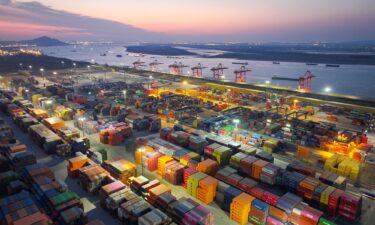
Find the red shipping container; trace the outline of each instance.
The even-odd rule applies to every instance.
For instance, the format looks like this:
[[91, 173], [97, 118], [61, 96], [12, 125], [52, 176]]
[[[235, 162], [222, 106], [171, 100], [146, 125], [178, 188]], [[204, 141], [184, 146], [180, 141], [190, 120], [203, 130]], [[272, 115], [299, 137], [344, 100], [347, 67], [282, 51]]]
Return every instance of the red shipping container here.
[[263, 194], [262, 199], [260, 199], [267, 203], [274, 206], [276, 205], [279, 198], [280, 197], [272, 193], [265, 191]]
[[251, 189], [249, 194], [259, 199], [262, 199], [264, 192], [265, 191], [261, 188], [257, 186], [256, 186]]
[[338, 206], [341, 196], [341, 195], [345, 192], [339, 189], [336, 189], [334, 192], [333, 191], [329, 197], [328, 204], [328, 208], [327, 210], [330, 215], [336, 216], [337, 214]]
[[189, 177], [194, 174], [198, 172], [198, 171], [191, 167], [187, 167], [189, 168], [184, 168], [183, 173], [183, 183], [182, 185], [185, 189], [187, 186], [187, 182]]
[[239, 182], [244, 178], [237, 174], [233, 174], [231, 175], [226, 178], [226, 182], [231, 185], [237, 187]]
[[239, 168], [240, 172], [241, 172], [247, 175], [248, 176], [252, 175], [251, 174], [252, 166], [252, 164], [258, 160], [258, 159], [252, 156], [249, 156], [245, 158], [240, 161], [240, 166]]
[[243, 179], [238, 183], [237, 187], [241, 190], [247, 193], [250, 193], [251, 189], [258, 184], [258, 182], [249, 178], [245, 178]]

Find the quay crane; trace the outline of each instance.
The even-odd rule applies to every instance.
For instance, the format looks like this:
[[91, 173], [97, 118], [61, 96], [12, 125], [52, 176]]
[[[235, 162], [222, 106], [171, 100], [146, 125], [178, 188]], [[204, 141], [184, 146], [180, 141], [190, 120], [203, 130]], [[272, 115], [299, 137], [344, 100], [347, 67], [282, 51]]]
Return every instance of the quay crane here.
[[246, 82], [246, 78], [247, 72], [250, 72], [251, 70], [246, 68], [243, 64], [240, 68], [240, 69], [235, 70], [234, 72], [235, 76], [235, 82], [238, 83], [242, 83]]
[[202, 70], [206, 68], [208, 68], [203, 66], [199, 63], [197, 65], [191, 68], [193, 75], [193, 77], [202, 78]]
[[312, 83], [312, 78], [316, 77], [308, 70], [303, 76], [299, 77], [299, 83], [298, 88], [299, 90], [304, 92], [309, 91], [311, 91]]
[[186, 67], [190, 67], [187, 65], [182, 64], [182, 62], [177, 63], [177, 62], [172, 63], [174, 64], [169, 65], [170, 73], [176, 75], [182, 75], [183, 73], [183, 68]]
[[158, 65], [164, 64], [163, 63], [159, 62], [155, 59], [154, 61], [149, 64], [150, 68], [150, 70], [154, 72], [158, 71]]
[[211, 68], [211, 71], [213, 71], [213, 78], [216, 80], [220, 80], [224, 78], [224, 70], [229, 68], [225, 67], [220, 63], [219, 62], [218, 66]]

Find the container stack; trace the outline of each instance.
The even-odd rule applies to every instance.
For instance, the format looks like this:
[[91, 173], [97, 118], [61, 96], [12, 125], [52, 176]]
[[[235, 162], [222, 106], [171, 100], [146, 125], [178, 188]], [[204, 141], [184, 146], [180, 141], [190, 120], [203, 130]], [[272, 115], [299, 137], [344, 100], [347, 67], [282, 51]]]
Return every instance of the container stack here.
[[248, 155], [244, 153], [240, 152], [237, 153], [231, 156], [229, 164], [230, 164], [230, 166], [236, 169], [239, 169], [240, 164], [241, 160], [242, 160], [249, 156]]
[[272, 154], [264, 151], [260, 151], [256, 153], [255, 156], [256, 157], [265, 161], [272, 163], [274, 162], [274, 158]]
[[137, 176], [139, 177], [134, 177], [130, 179], [130, 187], [133, 192], [139, 194], [141, 194], [142, 190], [141, 191], [141, 187], [149, 183], [150, 182], [149, 179], [143, 176]]
[[268, 191], [264, 191], [263, 195], [262, 196], [261, 200], [272, 206], [276, 206], [277, 203], [279, 198], [280, 198], [279, 196]]
[[28, 151], [25, 145], [21, 144], [22, 145], [17, 145], [13, 147], [9, 148], [8, 147], [5, 153], [5, 154], [10, 162], [12, 167], [15, 171], [18, 171], [29, 165], [32, 165], [37, 163], [36, 158], [34, 154], [32, 152]]
[[86, 224], [88, 221], [87, 217], [82, 209], [76, 206], [71, 208], [70, 208], [62, 212], [61, 213], [59, 219], [58, 217], [58, 221], [62, 224]]
[[231, 149], [225, 146], [221, 146], [221, 147], [214, 149], [213, 153], [212, 154], [213, 159], [218, 162], [219, 166], [221, 166], [228, 165], [231, 157], [232, 153]]
[[229, 184], [233, 186], [237, 187], [239, 182], [243, 179], [243, 177], [235, 173], [234, 173], [230, 175], [225, 179], [227, 180], [222, 180]]
[[289, 192], [280, 197], [277, 203], [277, 208], [282, 209], [285, 213], [290, 214], [292, 213], [293, 209], [294, 208], [299, 204], [302, 202], [302, 198], [293, 194]]
[[22, 192], [12, 195], [0, 199], [0, 216], [1, 214], [0, 220], [1, 224], [11, 224], [15, 225], [34, 224], [49, 224], [52, 222], [49, 217], [40, 211], [28, 192], [22, 190]]
[[80, 182], [81, 187], [86, 191], [91, 194], [96, 193], [100, 188], [108, 179], [110, 175], [110, 174], [99, 165], [97, 164], [93, 164], [79, 169], [78, 175]]
[[360, 212], [361, 206], [362, 201], [361, 196], [359, 193], [355, 193], [347, 191], [346, 190], [341, 197], [341, 201], [340, 201], [338, 214], [346, 218], [354, 221], [358, 216]]
[[219, 180], [226, 182], [228, 177], [231, 175], [236, 173], [236, 171], [232, 168], [227, 166], [222, 169], [221, 169], [215, 174], [215, 178], [217, 178]]
[[207, 177], [207, 175], [203, 173], [199, 172], [193, 174], [190, 176], [189, 176], [187, 184], [187, 193], [195, 198], [197, 198], [197, 189], [199, 185], [199, 182], [203, 179]]
[[295, 207], [290, 215], [289, 220], [291, 222], [294, 224], [299, 224], [314, 225], [318, 223], [320, 219], [320, 218], [323, 214], [322, 212], [307, 205], [308, 204], [300, 203]]
[[247, 193], [250, 193], [251, 189], [257, 185], [258, 183], [258, 182], [253, 180], [249, 178], [244, 178], [240, 181], [239, 182], [237, 187], [241, 190]]
[[288, 171], [297, 172], [303, 174], [307, 176], [315, 176], [316, 172], [316, 169], [312, 166], [297, 161], [293, 161], [293, 162], [288, 164], [287, 169]]
[[271, 163], [269, 163], [269, 164], [263, 167], [260, 176], [260, 180], [265, 183], [272, 185], [275, 185], [276, 183], [276, 178], [279, 173], [280, 169], [279, 167]]
[[224, 194], [224, 203], [220, 205], [221, 208], [228, 212], [230, 211], [230, 205], [235, 197], [236, 197], [242, 193], [240, 190], [231, 186], [229, 186], [229, 187], [225, 189]]
[[267, 218], [267, 224], [277, 225], [281, 225], [287, 223], [288, 219], [288, 214], [284, 211], [280, 209], [279, 208], [274, 206], [270, 206], [269, 211], [269, 215]]
[[269, 209], [269, 205], [266, 203], [258, 199], [256, 199], [252, 201], [251, 206], [251, 210], [249, 216], [249, 220], [250, 222], [255, 224], [262, 225], [266, 223], [266, 220], [268, 215]]
[[260, 176], [262, 172], [263, 168], [264, 167], [268, 165], [269, 163], [269, 162], [262, 160], [259, 160], [255, 161], [252, 165], [251, 173], [251, 177], [256, 179], [259, 180], [260, 180]]
[[138, 219], [144, 215], [152, 210], [153, 208], [151, 205], [140, 197], [136, 197], [132, 199], [121, 204], [121, 205], [118, 209], [118, 219], [124, 224], [138, 224]]
[[159, 225], [168, 224], [172, 221], [171, 220], [168, 216], [158, 209], [151, 209], [153, 210], [149, 212], [140, 217], [139, 216], [138, 223], [140, 225]]
[[236, 222], [241, 225], [245, 225], [248, 221], [248, 217], [250, 212], [252, 202], [255, 198], [245, 193], [241, 193], [241, 194], [234, 198], [230, 206], [230, 219], [235, 221]]
[[181, 157], [179, 161], [182, 165], [187, 166], [189, 165], [189, 162], [200, 162], [201, 160], [201, 156], [194, 152], [190, 152], [186, 154]]
[[289, 190], [295, 193], [298, 191], [298, 187], [300, 182], [306, 178], [307, 177], [299, 173], [295, 172], [290, 172], [286, 171], [282, 176], [282, 186], [283, 186]]
[[68, 159], [68, 164], [67, 168], [68, 176], [73, 177], [77, 177], [79, 169], [86, 165], [88, 163], [88, 159], [86, 155], [81, 155], [83, 156], [79, 156], [72, 158]]
[[165, 172], [165, 165], [169, 162], [173, 161], [173, 158], [169, 156], [165, 155], [166, 156], [162, 156], [158, 158], [158, 169], [157, 174], [161, 176], [163, 176]]
[[339, 188], [343, 190], [345, 190], [347, 181], [345, 177], [339, 175], [328, 171], [324, 171], [319, 177], [319, 180], [328, 185], [335, 186], [333, 187]]
[[166, 192], [171, 193], [171, 189], [165, 185], [163, 184], [161, 184], [157, 186], [150, 189], [149, 189], [147, 198], [146, 199], [150, 204], [154, 204], [154, 203], [161, 194], [166, 193]]
[[196, 192], [197, 198], [197, 199], [206, 204], [209, 204], [214, 200], [216, 193], [218, 182], [218, 180], [210, 176], [207, 176], [199, 181], [199, 184]]
[[183, 168], [185, 167], [176, 161], [172, 161], [168, 163], [167, 163], [165, 167], [165, 171], [163, 177], [164, 179], [170, 183], [175, 185], [179, 185], [182, 184], [183, 180]]
[[214, 143], [212, 144], [211, 144], [205, 147], [204, 150], [204, 157], [206, 158], [213, 159], [213, 153], [215, 149], [222, 147], [220, 144]]
[[339, 203], [342, 195], [344, 194], [344, 191], [343, 191], [339, 189], [335, 189], [330, 195], [328, 201], [328, 206], [327, 210], [330, 215], [336, 216], [338, 212]]
[[188, 168], [184, 168], [183, 173], [183, 182], [182, 187], [187, 188], [187, 185], [189, 177], [194, 174], [198, 172], [197, 170], [191, 167], [186, 167]]
[[269, 153], [273, 153], [275, 150], [277, 146], [279, 141], [274, 139], [269, 139], [266, 141], [265, 142], [263, 146], [263, 150]]
[[135, 152], [135, 163], [138, 165], [140, 165], [142, 160], [142, 156], [143, 156], [149, 152], [153, 152], [155, 150], [152, 147], [148, 146], [142, 146], [138, 148]]
[[143, 167], [144, 167], [149, 171], [154, 171], [158, 169], [158, 159], [162, 156], [163, 156], [162, 154], [158, 152], [155, 152], [151, 151], [153, 152], [148, 152], [143, 155]]
[[219, 167], [217, 162], [211, 159], [207, 159], [203, 161], [197, 164], [199, 165], [195, 169], [206, 174], [213, 176], [215, 175]]
[[248, 156], [240, 161], [239, 172], [249, 177], [251, 176], [252, 172], [252, 167], [253, 163], [257, 161], [258, 159], [253, 156]]
[[127, 201], [136, 197], [136, 196], [131, 190], [127, 189], [122, 189], [109, 195], [105, 200], [106, 209], [113, 215], [117, 215], [117, 210], [123, 202]]
[[207, 141], [202, 138], [191, 135], [190, 137], [189, 144], [189, 149], [191, 149], [200, 155], [203, 155], [204, 148], [207, 144]]
[[189, 198], [182, 198], [177, 201], [173, 202], [169, 207], [171, 212], [171, 218], [179, 224], [190, 225], [194, 225], [203, 224], [210, 225], [214, 224], [213, 217], [212, 213], [206, 208], [200, 205], [200, 204]]
[[105, 208], [106, 208], [106, 199], [112, 194], [121, 190], [125, 189], [127, 187], [120, 181], [115, 181], [106, 185], [102, 186], [99, 192], [99, 197], [101, 206]]
[[128, 184], [129, 178], [133, 176], [136, 176], [136, 170], [137, 170], [136, 166], [132, 163], [126, 160], [122, 159], [115, 161], [104, 161], [102, 165], [103, 165], [103, 168], [107, 170], [115, 179], [119, 179], [121, 181], [125, 184]]
[[307, 177], [301, 181], [298, 186], [298, 195], [302, 196], [305, 199], [310, 201], [311, 200], [312, 200], [315, 189], [319, 186], [320, 182], [318, 179], [311, 177]]
[[322, 191], [320, 199], [320, 207], [322, 210], [326, 210], [328, 206], [329, 200], [330, 195], [334, 192], [336, 188], [335, 188], [331, 186], [327, 186], [327, 188], [323, 191]]

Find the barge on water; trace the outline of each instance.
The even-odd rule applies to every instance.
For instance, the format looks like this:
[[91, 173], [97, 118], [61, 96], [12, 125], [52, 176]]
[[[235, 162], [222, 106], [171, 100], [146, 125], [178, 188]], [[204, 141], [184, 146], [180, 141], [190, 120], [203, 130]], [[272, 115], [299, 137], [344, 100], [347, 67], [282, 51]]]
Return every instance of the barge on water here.
[[306, 65], [310, 65], [317, 66], [319, 64], [317, 63], [306, 63]]
[[334, 67], [337, 68], [341, 66], [338, 64], [326, 64], [326, 67]]
[[244, 65], [248, 65], [248, 62], [232, 62], [232, 64]]
[[294, 81], [299, 81], [299, 79], [297, 78], [281, 77], [277, 76], [274, 76], [270, 79], [275, 80], [279, 80]]

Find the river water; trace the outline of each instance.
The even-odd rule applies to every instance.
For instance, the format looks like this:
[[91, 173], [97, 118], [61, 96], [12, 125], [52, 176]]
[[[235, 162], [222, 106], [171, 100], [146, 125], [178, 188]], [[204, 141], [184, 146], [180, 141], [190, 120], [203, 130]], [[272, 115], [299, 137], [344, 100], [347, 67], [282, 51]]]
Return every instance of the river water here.
[[[323, 92], [327, 86], [335, 93], [345, 94], [363, 97], [375, 98], [375, 66], [369, 65], [342, 65], [338, 68], [330, 67], [326, 67], [325, 64], [313, 65], [307, 65], [304, 63], [282, 62], [278, 65], [268, 61], [260, 61], [242, 60], [218, 58], [203, 58], [199, 56], [191, 56], [171, 57], [155, 55], [141, 55], [126, 52], [126, 48], [122, 45], [116, 44], [93, 44], [89, 45], [77, 45], [53, 47], [46, 47], [42, 48], [45, 54], [58, 57], [68, 58], [74, 60], [86, 61], [119, 66], [132, 66], [133, 62], [139, 59], [147, 65], [143, 69], [149, 69], [148, 64], [156, 59], [163, 64], [158, 66], [158, 70], [162, 72], [169, 72], [168, 66], [176, 61], [192, 67], [200, 63], [207, 68], [203, 70], [203, 76], [211, 78], [212, 76], [211, 68], [221, 63], [228, 68], [225, 72], [225, 79], [234, 80], [234, 70], [240, 68], [240, 65], [231, 63], [235, 62], [248, 62], [246, 67], [252, 70], [247, 76], [247, 82], [254, 83], [264, 83], [268, 80], [272, 85], [289, 86], [287, 87], [297, 88], [297, 81], [291, 81], [271, 80], [272, 76], [276, 76], [293, 78], [297, 78], [309, 70], [316, 76], [313, 80], [312, 89], [315, 91]], [[210, 50], [197, 50], [198, 53], [211, 54], [216, 54], [221, 53]], [[192, 71], [188, 66], [184, 70], [184, 74], [191, 75]], [[119, 58], [115, 55], [123, 55]], [[106, 53], [105, 57], [100, 55]]]

